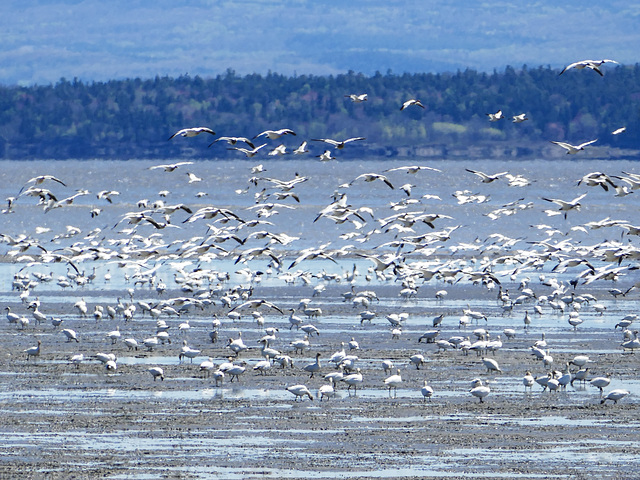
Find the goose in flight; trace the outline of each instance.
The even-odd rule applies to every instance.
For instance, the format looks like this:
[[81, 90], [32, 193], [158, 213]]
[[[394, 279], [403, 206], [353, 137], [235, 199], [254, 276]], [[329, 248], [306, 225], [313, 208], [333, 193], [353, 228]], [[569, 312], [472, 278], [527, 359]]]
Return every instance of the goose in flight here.
[[298, 155], [310, 152], [309, 151], [307, 147], [307, 141], [303, 141], [300, 146], [293, 151], [294, 155]]
[[411, 99], [404, 102], [400, 109], [401, 111], [411, 106], [418, 106], [424, 109], [424, 105], [420, 102], [420, 100], [415, 99]]
[[618, 135], [626, 131], [626, 127], [621, 127], [610, 133], [613, 135]]
[[502, 110], [499, 110], [495, 113], [489, 113], [485, 114], [489, 117], [489, 121], [494, 122], [498, 121], [504, 118], [504, 114], [503, 114]]
[[324, 142], [333, 146], [338, 149], [343, 149], [347, 143], [348, 143], [356, 141], [365, 140], [365, 137], [354, 137], [341, 141], [339, 141], [331, 139], [312, 139], [312, 141], [317, 141]]
[[526, 117], [526, 113], [521, 113], [523, 114], [515, 115], [511, 118], [513, 119], [512, 122], [515, 123], [521, 123], [529, 119], [530, 118]]
[[503, 172], [491, 175], [483, 173], [483, 172], [473, 170], [466, 168], [465, 170], [476, 175], [480, 177], [483, 183], [490, 183], [496, 180], [500, 177], [507, 174], [509, 172]]
[[242, 142], [246, 144], [251, 148], [255, 148], [255, 146], [248, 138], [244, 137], [235, 137], [221, 136], [212, 142], [209, 146], [210, 147], [214, 144], [219, 141], [225, 141], [230, 145], [235, 146], [238, 142]]
[[150, 170], [157, 169], [162, 169], [166, 172], [172, 172], [178, 168], [179, 167], [185, 165], [190, 165], [194, 163], [190, 161], [186, 161], [184, 162], [180, 162], [172, 164], [154, 165], [156, 166], [149, 167]]
[[424, 166], [400, 166], [402, 167], [397, 167], [385, 170], [384, 169], [384, 173], [392, 172], [397, 171], [405, 171], [409, 174], [415, 174], [422, 170], [428, 170], [432, 171], [441, 172], [441, 170], [432, 167]]
[[562, 75], [566, 71], [573, 68], [580, 69], [588, 68], [593, 70], [603, 77], [602, 71], [598, 67], [606, 63], [612, 63], [619, 64], [619, 62], [613, 60], [607, 59], [603, 59], [601, 60], [584, 60], [572, 63], [563, 68], [559, 75]]
[[322, 154], [316, 156], [318, 157], [320, 161], [324, 162], [337, 159], [335, 158], [337, 157], [333, 157], [330, 150], [324, 150], [326, 151]]
[[570, 201], [566, 201], [559, 199], [553, 199], [542, 197], [543, 200], [557, 204], [560, 208], [559, 209], [564, 215], [565, 220], [567, 217], [567, 213], [571, 210], [580, 210], [581, 204], [578, 202], [586, 196], [586, 193]]
[[255, 136], [254, 139], [259, 137], [266, 136], [270, 139], [273, 140], [280, 138], [281, 136], [290, 134], [295, 136], [296, 134], [293, 130], [285, 128], [278, 130], [267, 130]]
[[25, 184], [20, 191], [19, 194], [23, 191], [26, 186], [27, 185], [32, 183], [35, 185], [40, 185], [46, 181], [47, 180], [51, 180], [61, 184], [61, 185], [66, 186], [66, 184], [61, 180], [52, 175], [41, 175], [30, 179]]
[[250, 150], [245, 148], [237, 147], [229, 148], [229, 150], [237, 150], [243, 152], [247, 158], [249, 158], [255, 156], [258, 152], [258, 151], [268, 144], [265, 143], [257, 147]]
[[575, 154], [582, 150], [587, 146], [596, 142], [598, 140], [596, 139], [581, 144], [576, 146], [568, 143], [564, 142], [551, 141], [551, 143], [555, 144], [567, 150], [567, 154]]
[[364, 93], [365, 94], [354, 94], [344, 95], [345, 97], [350, 98], [352, 102], [356, 103], [360, 103], [368, 100], [368, 94]]
[[367, 182], [372, 182], [376, 180], [380, 180], [384, 182], [389, 188], [394, 189], [394, 187], [391, 183], [386, 176], [380, 174], [370, 173], [366, 173], [360, 175], [353, 180], [347, 185], [351, 186], [356, 180], [362, 179]]
[[177, 136], [188, 137], [193, 137], [198, 135], [202, 133], [208, 133], [215, 136], [215, 132], [209, 128], [205, 127], [193, 127], [191, 128], [185, 128], [178, 131], [169, 137], [168, 140], [170, 140]]

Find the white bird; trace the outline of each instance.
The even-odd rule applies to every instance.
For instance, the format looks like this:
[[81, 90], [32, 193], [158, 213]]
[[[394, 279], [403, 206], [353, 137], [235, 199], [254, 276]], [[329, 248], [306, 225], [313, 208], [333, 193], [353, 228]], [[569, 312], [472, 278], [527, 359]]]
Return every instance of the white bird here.
[[205, 378], [208, 378], [215, 367], [212, 357], [208, 357], [208, 359], [200, 363], [199, 368], [200, 370], [203, 374]]
[[570, 201], [567, 201], [559, 199], [554, 199], [542, 197], [543, 200], [554, 203], [560, 206], [559, 211], [563, 213], [566, 220], [567, 216], [567, 213], [572, 210], [580, 210], [581, 205], [580, 202], [587, 194], [583, 194]]
[[355, 373], [343, 376], [342, 381], [348, 384], [348, 390], [350, 393], [351, 387], [354, 387], [354, 390], [357, 394], [357, 387], [363, 383], [363, 377], [360, 368], [357, 368]]
[[194, 349], [193, 349], [187, 345], [187, 340], [183, 340], [183, 346], [181, 347], [181, 351], [178, 357], [179, 357], [180, 362], [182, 361], [183, 357], [186, 357], [190, 359], [190, 363], [193, 363], [193, 359], [197, 357], [200, 353], [200, 350]]
[[499, 366], [498, 362], [493, 359], [489, 358], [484, 358], [482, 359], [483, 365], [487, 368], [487, 372], [496, 371], [502, 373], [502, 371]]
[[157, 378], [160, 378], [163, 382], [164, 378], [164, 373], [162, 368], [160, 367], [152, 367], [148, 369], [149, 373], [153, 376], [154, 383]]
[[309, 390], [305, 385], [294, 385], [292, 386], [286, 387], [286, 390], [290, 392], [295, 395], [295, 400], [301, 399], [302, 397], [307, 396], [308, 396], [310, 400], [311, 400], [315, 399]]
[[67, 338], [67, 342], [74, 341], [79, 342], [77, 335], [75, 331], [71, 329], [64, 329], [60, 332], [63, 333]]
[[336, 159], [336, 157], [332, 156], [331, 151], [329, 150], [324, 150], [326, 151], [322, 154], [317, 156], [318, 157], [320, 161], [325, 162]]
[[353, 137], [340, 141], [327, 138], [319, 139], [312, 139], [312, 141], [318, 141], [326, 143], [333, 146], [337, 149], [343, 149], [347, 143], [364, 140], [367, 139], [364, 137]]
[[495, 113], [489, 113], [485, 114], [490, 118], [488, 119], [492, 122], [498, 121], [504, 118], [504, 115], [502, 111], [500, 110], [499, 110]]
[[513, 123], [521, 123], [527, 120], [529, 120], [530, 119], [526, 117], [526, 113], [521, 113], [523, 114], [516, 115], [512, 117], [513, 119]]
[[617, 401], [623, 398], [629, 394], [630, 392], [626, 390], [622, 389], [615, 389], [610, 391], [607, 395], [602, 398], [601, 403], [601, 404], [605, 404], [606, 400], [612, 400], [617, 405]]
[[423, 355], [421, 354], [416, 354], [411, 356], [409, 360], [412, 364], [416, 365], [416, 369], [418, 369], [419, 370], [421, 365], [425, 363], [425, 359]]
[[535, 380], [530, 371], [527, 371], [525, 375], [522, 380], [523, 384], [525, 388], [525, 393], [527, 389], [532, 390], [533, 385], [535, 382]]
[[229, 348], [233, 351], [236, 356], [240, 353], [246, 350], [248, 350], [248, 346], [244, 343], [242, 339], [241, 332], [238, 332], [238, 338], [236, 339], [229, 338], [227, 346]]
[[198, 135], [202, 133], [208, 133], [215, 136], [215, 132], [211, 129], [206, 127], [192, 127], [190, 128], [185, 128], [178, 131], [169, 137], [168, 140], [170, 140], [177, 136], [188, 137], [193, 137]]
[[319, 359], [321, 355], [320, 353], [316, 353], [316, 359], [314, 363], [308, 364], [303, 367], [303, 370], [310, 373], [310, 377], [308, 378], [313, 378], [314, 374], [319, 372], [321, 367], [320, 364]]
[[400, 109], [401, 111], [411, 106], [416, 106], [420, 107], [424, 109], [424, 105], [420, 102], [420, 100], [415, 99], [411, 99], [404, 102]]
[[166, 172], [171, 172], [175, 170], [179, 167], [185, 165], [190, 165], [194, 163], [190, 161], [186, 161], [184, 162], [179, 162], [171, 164], [168, 164], [156, 165], [148, 168], [151, 170], [156, 169], [162, 169]]
[[604, 388], [605, 388], [610, 385], [611, 380], [610, 378], [604, 377], [596, 377], [592, 379], [591, 378], [590, 383], [591, 385], [596, 387], [599, 388], [601, 397], [603, 394]]
[[426, 401], [427, 399], [431, 400], [431, 398], [433, 395], [434, 391], [432, 387], [428, 385], [428, 381], [424, 379], [424, 384], [422, 388], [421, 389], [421, 393], [423, 396], [423, 401]]
[[325, 397], [329, 398], [335, 395], [335, 391], [334, 384], [335, 381], [333, 377], [329, 377], [326, 379], [330, 382], [329, 383], [321, 386], [318, 391], [318, 394], [320, 398], [320, 402]]
[[611, 132], [612, 135], [618, 135], [626, 131], [626, 127], [621, 127]]
[[290, 134], [295, 136], [296, 134], [293, 130], [285, 128], [278, 130], [267, 130], [255, 136], [254, 139], [263, 136], [265, 136], [272, 140], [280, 138], [281, 136]]
[[573, 145], [569, 143], [565, 142], [552, 141], [550, 142], [559, 146], [567, 150], [566, 154], [576, 154], [581, 151], [587, 146], [594, 143], [599, 139], [593, 139], [595, 140], [588, 141], [578, 145]]
[[483, 403], [483, 399], [489, 395], [490, 393], [490, 388], [487, 381], [485, 386], [480, 380], [478, 385], [472, 388], [471, 388], [469, 392], [474, 396], [478, 398], [480, 402], [478, 403]]
[[244, 362], [242, 362], [242, 365], [234, 365], [224, 371], [230, 376], [230, 382], [233, 382], [234, 378], [238, 381], [239, 381], [239, 375], [240, 375], [246, 371], [246, 367], [244, 366]]
[[355, 103], [360, 103], [368, 100], [368, 94], [364, 93], [365, 94], [355, 94], [343, 95], [348, 98], [349, 98]]
[[402, 384], [402, 380], [400, 372], [400, 369], [397, 369], [397, 373], [386, 378], [384, 381], [385, 386], [389, 389], [389, 396], [391, 396], [391, 390], [394, 389], [394, 396], [398, 397], [397, 396], [397, 387]]
[[108, 332], [106, 335], [107, 338], [110, 339], [112, 344], [115, 344], [120, 337], [121, 339], [121, 334], [119, 330], [119, 326], [116, 326], [116, 330]]
[[581, 69], [588, 68], [593, 70], [603, 77], [603, 74], [598, 67], [606, 63], [612, 63], [619, 64], [619, 62], [613, 60], [607, 59], [603, 59], [601, 60], [584, 60], [572, 63], [563, 68], [563, 70], [558, 74], [561, 75], [566, 71], [573, 68], [577, 69]]
[[27, 360], [29, 360], [31, 356], [32, 357], [36, 357], [40, 355], [41, 347], [41, 341], [37, 339], [37, 345], [29, 348], [24, 351], [26, 354]]
[[84, 355], [82, 354], [73, 354], [69, 359], [70, 362], [76, 366], [76, 369], [78, 369], [80, 365], [84, 360]]
[[238, 147], [229, 148], [229, 150], [237, 150], [245, 154], [246, 157], [249, 158], [253, 157], [257, 154], [259, 150], [266, 146], [267, 145], [266, 143], [252, 149], [249, 149]]
[[485, 183], [490, 183], [498, 179], [502, 176], [507, 174], [509, 172], [502, 172], [495, 174], [492, 175], [484, 173], [483, 172], [470, 169], [466, 168], [465, 170], [476, 175], [481, 178], [482, 182]]

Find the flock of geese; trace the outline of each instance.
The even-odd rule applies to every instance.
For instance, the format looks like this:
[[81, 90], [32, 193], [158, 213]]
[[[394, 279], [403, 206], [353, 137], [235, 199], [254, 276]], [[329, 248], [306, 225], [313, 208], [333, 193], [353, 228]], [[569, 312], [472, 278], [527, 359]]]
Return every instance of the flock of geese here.
[[[319, 210], [314, 220], [352, 227], [339, 238], [361, 243], [362, 247], [331, 249], [329, 244], [300, 250], [291, 257], [297, 237], [288, 232], [271, 232], [269, 218], [281, 211], [294, 210], [302, 201], [299, 191], [310, 178], [297, 173], [290, 179], [269, 178], [263, 165], [254, 166], [243, 195], [263, 184], [263, 190], [255, 192], [255, 204], [241, 212], [211, 205], [196, 209], [184, 203], [140, 200], [139, 210], [123, 214], [114, 226], [127, 238], [106, 240], [105, 232], [91, 232], [88, 246], [78, 241], [60, 249], [25, 235], [1, 234], [9, 249], [7, 256], [27, 265], [12, 279], [22, 314], [6, 307], [8, 323], [27, 333], [32, 321], [38, 329], [50, 321], [54, 329], [72, 321], [43, 313], [48, 309], [32, 293], [39, 285], [54, 281], [53, 275], [33, 271], [49, 263], [67, 264], [67, 275], [57, 278], [59, 288], [81, 289], [96, 280], [95, 266], [91, 274], [81, 269], [83, 262], [112, 262], [136, 272], [126, 277], [133, 287], [114, 305], [94, 305], [93, 313], [83, 298], [73, 305], [79, 318], [122, 322], [114, 330], [103, 334], [107, 346], [124, 346], [130, 352], [175, 349], [175, 335], [182, 341], [176, 356], [179, 365], [206, 356], [198, 368], [204, 378], [212, 378], [216, 386], [241, 381], [250, 371], [262, 377], [277, 371], [300, 380], [302, 374], [323, 383], [311, 388], [304, 383], [283, 386], [297, 400], [330, 399], [343, 384], [350, 397], [367, 385], [367, 376], [379, 377], [376, 383], [394, 396], [406, 383], [401, 368], [420, 369], [434, 360], [419, 352], [405, 358], [381, 359], [378, 373], [364, 369], [373, 362], [359, 357], [363, 351], [355, 337], [342, 342], [336, 352], [317, 351], [313, 339], [321, 336], [322, 327], [314, 324], [324, 314], [317, 301], [326, 294], [327, 285], [347, 284], [352, 287], [341, 298], [360, 310], [356, 318], [363, 328], [381, 315], [390, 323], [392, 341], [403, 341], [408, 312], [377, 313], [371, 304], [379, 299], [371, 289], [357, 291], [360, 274], [355, 266], [342, 274], [314, 273], [298, 268], [318, 258], [337, 264], [340, 255], [370, 261], [365, 280], [401, 285], [399, 297], [408, 302], [417, 297], [420, 286], [433, 281], [443, 283], [434, 298], [444, 304], [448, 289], [461, 282], [496, 293], [496, 310], [510, 316], [522, 311], [524, 332], [531, 326], [532, 316], [550, 314], [544, 310], [567, 314], [570, 327], [577, 331], [582, 322], [580, 315], [587, 307], [604, 315], [606, 308], [592, 295], [576, 292], [577, 288], [597, 282], [615, 281], [638, 268], [632, 263], [640, 254], [631, 242], [603, 242], [592, 246], [572, 244], [569, 238], [557, 241], [558, 232], [546, 224], [533, 227], [549, 232], [547, 240], [531, 242], [497, 233], [481, 242], [450, 247], [451, 252], [473, 251], [478, 261], [444, 260], [437, 266], [412, 259], [443, 254], [460, 225], [438, 229], [440, 223], [452, 219], [449, 215], [425, 211], [413, 193], [416, 185], [408, 182], [397, 188], [393, 176], [443, 173], [426, 165], [410, 165], [361, 174], [337, 188], [328, 204]], [[417, 339], [435, 349], [434, 358], [456, 352], [465, 363], [474, 352], [487, 375], [504, 375], [507, 369], [494, 358], [506, 342], [516, 337], [516, 328], [506, 328], [496, 337], [488, 329], [490, 314], [466, 308], [456, 322], [461, 334], [439, 339], [444, 313], [435, 317], [431, 328]], [[577, 383], [588, 383], [600, 391], [600, 403], [617, 402], [630, 392], [620, 389], [603, 392], [611, 381], [610, 376], [590, 376], [597, 363], [584, 354], [558, 364], [544, 336], [530, 346], [531, 366], [521, 379], [525, 392], [537, 384], [545, 391], [561, 391]], [[71, 205], [76, 199], [91, 195], [86, 189], [62, 199], [46, 185], [68, 185], [53, 175], [39, 175], [27, 181], [15, 197], [9, 197], [5, 214], [16, 213], [22, 197], [36, 197], [45, 212]], [[240, 332], [226, 341], [224, 362], [189, 344], [195, 329], [189, 322], [190, 314], [212, 317], [206, 338], [217, 350], [225, 327], [232, 327], [248, 317], [255, 326], [256, 342], [248, 345]], [[354, 207], [348, 200], [347, 191], [360, 181], [403, 193], [391, 207], [394, 213], [383, 218], [369, 206]], [[312, 288], [312, 298], [303, 298], [291, 309], [278, 301], [254, 296], [264, 275], [275, 275], [287, 284]], [[623, 171], [619, 176], [594, 171], [580, 178], [577, 185], [615, 191], [622, 198], [640, 187], [640, 175]], [[252, 138], [219, 136], [209, 146], [221, 141], [252, 158], [269, 143], [254, 145], [255, 139], [275, 140], [296, 134], [292, 129], [264, 130]], [[572, 227], [583, 233], [602, 228], [616, 230], [629, 240], [640, 232], [631, 220], [606, 219]], [[117, 354], [100, 352], [89, 357], [77, 352], [67, 357], [76, 370], [89, 360], [99, 361], [109, 375], [119, 374]], [[508, 187], [525, 188], [530, 184], [526, 178], [506, 172], [492, 173], [465, 169], [483, 184], [506, 182]], [[621, 318], [622, 350], [633, 352], [640, 347], [638, 332], [631, 327], [638, 315]], [[203, 225], [204, 236], [164, 244], [161, 231]], [[219, 259], [231, 259], [248, 283], [229, 286], [229, 272], [204, 268]], [[542, 198], [558, 207], [545, 213], [551, 217], [580, 210], [586, 193], [570, 200]], [[469, 382], [468, 393], [483, 403], [497, 380], [476, 378]], [[168, 258], [175, 263], [174, 286], [182, 295], [166, 299], [169, 288], [158, 275]], [[486, 214], [491, 219], [514, 215], [533, 207], [519, 200]], [[490, 196], [462, 190], [454, 193], [458, 205], [487, 203]], [[144, 340], [121, 334], [133, 323], [149, 317], [151, 325]], [[174, 175], [194, 162], [187, 161], [152, 166], [149, 170]], [[339, 151], [364, 136], [339, 140], [328, 138], [310, 139]], [[209, 127], [183, 128], [169, 137], [195, 137], [202, 134], [217, 135]], [[495, 271], [509, 265], [501, 274], [513, 280], [525, 275], [514, 298]], [[574, 62], [563, 70], [589, 68], [602, 75], [599, 66], [612, 60]], [[83, 333], [66, 327], [58, 330], [70, 345], [81, 345]], [[435, 390], [423, 377], [413, 388], [425, 400], [431, 400]], [[535, 292], [529, 273], [549, 265], [555, 263], [548, 276], [540, 275], [540, 290]], [[118, 201], [119, 191], [103, 190], [95, 195], [106, 207]], [[45, 346], [40, 338], [35, 345], [23, 351], [27, 361], [37, 360]], [[552, 141], [574, 155], [597, 140], [575, 145]], [[294, 368], [294, 357], [314, 351], [315, 361]], [[169, 377], [160, 365], [147, 369], [154, 382]], [[279, 331], [294, 331], [304, 335], [283, 343]], [[368, 94], [347, 94], [347, 98], [356, 103], [366, 102]], [[254, 260], [268, 263], [266, 272], [248, 267]], [[409, 99], [399, 108], [424, 107], [418, 99]], [[624, 291], [609, 290], [615, 298], [640, 287], [640, 281]], [[392, 235], [394, 239], [367, 249], [376, 238]], [[202, 182], [197, 173], [187, 172], [189, 186]], [[561, 281], [559, 275], [580, 269], [570, 282]], [[282, 143], [267, 155], [284, 155], [288, 150]], [[58, 242], [78, 235], [71, 230], [54, 238]], [[501, 110], [488, 115], [491, 122], [505, 118]], [[154, 300], [139, 298], [142, 287], [155, 296]], [[300, 154], [309, 152], [306, 141], [292, 152]], [[483, 321], [488, 328], [478, 327], [469, 335], [466, 328]], [[329, 149], [319, 156], [320, 160], [335, 159]], [[527, 120], [525, 113], [512, 117], [515, 124]], [[199, 266], [190, 272], [188, 268], [194, 258]], [[531, 372], [542, 367], [544, 372], [535, 377]], [[92, 217], [100, 215], [102, 209], [92, 209]], [[140, 234], [147, 227], [154, 233]]]

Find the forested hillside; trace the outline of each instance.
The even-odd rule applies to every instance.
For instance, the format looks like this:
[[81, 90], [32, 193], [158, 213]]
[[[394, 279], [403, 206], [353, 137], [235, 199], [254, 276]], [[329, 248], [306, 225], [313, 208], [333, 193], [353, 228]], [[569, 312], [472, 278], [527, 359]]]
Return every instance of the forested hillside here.
[[[245, 157], [240, 151], [229, 151], [223, 141], [208, 147], [214, 136], [166, 139], [183, 127], [207, 126], [219, 135], [252, 137], [267, 129], [291, 128], [298, 134], [281, 138], [290, 149], [311, 138], [344, 138], [363, 136], [367, 141], [355, 142], [339, 153], [344, 158], [355, 158], [363, 155], [460, 157], [466, 155], [494, 155], [524, 158], [549, 151], [565, 153], [549, 141], [565, 141], [576, 144], [597, 138], [595, 146], [616, 149], [640, 149], [640, 65], [603, 68], [604, 77], [591, 70], [570, 70], [563, 74], [546, 67], [513, 69], [486, 74], [470, 70], [453, 74], [376, 74], [370, 77], [354, 73], [332, 76], [237, 75], [232, 71], [214, 78], [191, 77], [142, 79], [88, 83], [63, 79], [54, 85], [25, 87], [0, 86], [0, 157], [15, 159], [54, 158], [134, 158], [169, 157], [216, 158], [223, 156]], [[419, 99], [425, 108], [413, 106], [401, 111], [401, 104], [411, 98]], [[507, 118], [491, 123], [487, 115], [501, 109]], [[367, 93], [368, 100], [357, 104], [345, 95]], [[327, 145], [310, 142], [311, 155], [321, 154]], [[512, 116], [525, 112], [529, 120], [522, 123], [512, 123]], [[266, 156], [268, 150], [282, 142], [273, 140], [259, 154]], [[610, 133], [624, 125], [626, 132], [615, 136]]]

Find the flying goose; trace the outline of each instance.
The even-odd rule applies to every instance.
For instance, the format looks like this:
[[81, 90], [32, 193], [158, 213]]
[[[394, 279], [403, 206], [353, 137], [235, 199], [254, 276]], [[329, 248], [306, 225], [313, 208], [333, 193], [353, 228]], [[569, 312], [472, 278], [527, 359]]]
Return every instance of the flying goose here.
[[607, 63], [612, 63], [619, 64], [619, 62], [613, 60], [607, 59], [603, 59], [601, 60], [584, 60], [573, 63], [563, 68], [563, 70], [558, 74], [561, 75], [566, 71], [573, 68], [580, 69], [589, 68], [595, 71], [601, 76], [603, 76], [603, 74], [599, 68], [602, 64]]
[[193, 137], [198, 135], [202, 133], [207, 133], [215, 135], [215, 132], [209, 128], [205, 127], [194, 127], [190, 128], [185, 128], [178, 131], [169, 137], [168, 140], [170, 140], [177, 136], [188, 137]]
[[347, 143], [349, 143], [355, 141], [365, 140], [365, 137], [354, 137], [341, 141], [339, 141], [331, 139], [312, 139], [312, 141], [319, 141], [327, 143], [333, 146], [338, 149], [343, 149]]
[[424, 109], [425, 108], [423, 104], [421, 104], [420, 100], [415, 99], [411, 99], [404, 102], [400, 109], [401, 111], [411, 106], [418, 106]]
[[567, 154], [575, 154], [582, 150], [587, 146], [596, 142], [598, 140], [596, 139], [577, 145], [577, 146], [564, 142], [551, 141], [551, 143], [555, 144], [567, 150]]

